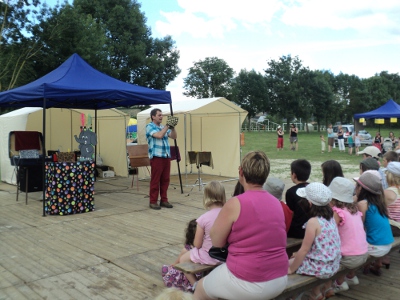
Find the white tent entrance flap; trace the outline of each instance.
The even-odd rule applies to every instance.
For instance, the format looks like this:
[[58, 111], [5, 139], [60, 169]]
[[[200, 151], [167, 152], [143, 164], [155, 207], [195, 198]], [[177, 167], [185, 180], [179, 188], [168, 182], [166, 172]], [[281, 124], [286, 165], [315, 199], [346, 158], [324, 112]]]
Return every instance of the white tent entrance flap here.
[[[176, 128], [178, 134], [177, 143], [180, 151], [181, 159], [181, 170], [184, 164], [185, 174], [197, 174], [198, 170], [195, 164], [191, 164], [188, 157], [188, 151], [202, 151], [211, 152], [214, 167], [206, 166], [201, 166], [201, 172], [205, 174], [234, 178], [238, 178], [238, 168], [241, 158], [240, 139], [241, 127], [247, 115], [247, 112], [232, 102], [224, 98], [210, 98], [206, 99], [196, 99], [172, 103], [173, 115], [179, 118], [179, 122]], [[150, 111], [155, 108], [159, 108], [165, 117], [171, 114], [169, 105], [155, 105], [150, 108], [141, 112], [137, 115], [138, 127], [138, 144], [147, 144], [145, 131], [147, 125], [150, 121]], [[171, 175], [178, 174], [177, 164], [171, 164]], [[186, 181], [184, 185], [192, 185], [195, 183]], [[163, 118], [164, 125], [167, 118]], [[138, 172], [144, 175], [145, 172]]]

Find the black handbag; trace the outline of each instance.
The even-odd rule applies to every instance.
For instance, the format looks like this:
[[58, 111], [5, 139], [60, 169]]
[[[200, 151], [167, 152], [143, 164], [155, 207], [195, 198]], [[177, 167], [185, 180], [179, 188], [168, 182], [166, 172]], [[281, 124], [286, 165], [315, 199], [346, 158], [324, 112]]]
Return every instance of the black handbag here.
[[228, 248], [229, 244], [224, 245], [226, 246], [220, 247], [216, 247], [212, 246], [209, 250], [209, 256], [220, 261], [221, 261], [225, 262], [227, 258], [228, 254]]

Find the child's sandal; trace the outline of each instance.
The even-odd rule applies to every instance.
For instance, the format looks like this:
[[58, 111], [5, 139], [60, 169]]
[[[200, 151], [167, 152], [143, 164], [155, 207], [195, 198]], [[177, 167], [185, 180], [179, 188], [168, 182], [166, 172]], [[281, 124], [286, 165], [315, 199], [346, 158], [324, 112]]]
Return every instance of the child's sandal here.
[[328, 289], [324, 291], [324, 295], [325, 299], [327, 299], [331, 297], [335, 296], [335, 293], [333, 288], [332, 287], [328, 288]]

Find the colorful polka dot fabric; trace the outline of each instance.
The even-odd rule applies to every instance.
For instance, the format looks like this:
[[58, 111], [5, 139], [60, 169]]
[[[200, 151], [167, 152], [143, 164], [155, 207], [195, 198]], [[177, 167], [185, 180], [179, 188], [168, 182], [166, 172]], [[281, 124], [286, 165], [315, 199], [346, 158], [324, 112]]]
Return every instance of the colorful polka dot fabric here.
[[54, 215], [65, 215], [81, 213], [92, 211], [94, 210], [94, 186], [95, 176], [94, 169], [95, 165], [93, 161], [83, 161], [81, 162], [50, 162], [46, 163], [45, 177], [46, 195], [45, 210], [47, 214]]

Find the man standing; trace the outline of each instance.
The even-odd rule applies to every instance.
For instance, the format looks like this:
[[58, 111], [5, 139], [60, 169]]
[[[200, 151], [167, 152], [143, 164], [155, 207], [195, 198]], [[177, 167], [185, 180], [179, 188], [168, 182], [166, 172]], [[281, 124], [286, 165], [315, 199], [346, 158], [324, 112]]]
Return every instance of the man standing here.
[[327, 131], [328, 135], [328, 152], [332, 152], [332, 148], [334, 144], [335, 134], [333, 131], [332, 124], [329, 124]]
[[[150, 112], [151, 120], [153, 121], [146, 126], [146, 136], [149, 148], [148, 150], [151, 169], [150, 194], [150, 208], [158, 210], [162, 207], [170, 208], [174, 207], [168, 202], [167, 191], [170, 181], [170, 162], [171, 158], [169, 141], [168, 138], [177, 139], [177, 134], [175, 128], [169, 125], [165, 126], [161, 124], [163, 117], [162, 113], [160, 109], [155, 108]], [[157, 202], [159, 193], [160, 195], [160, 206]]]

